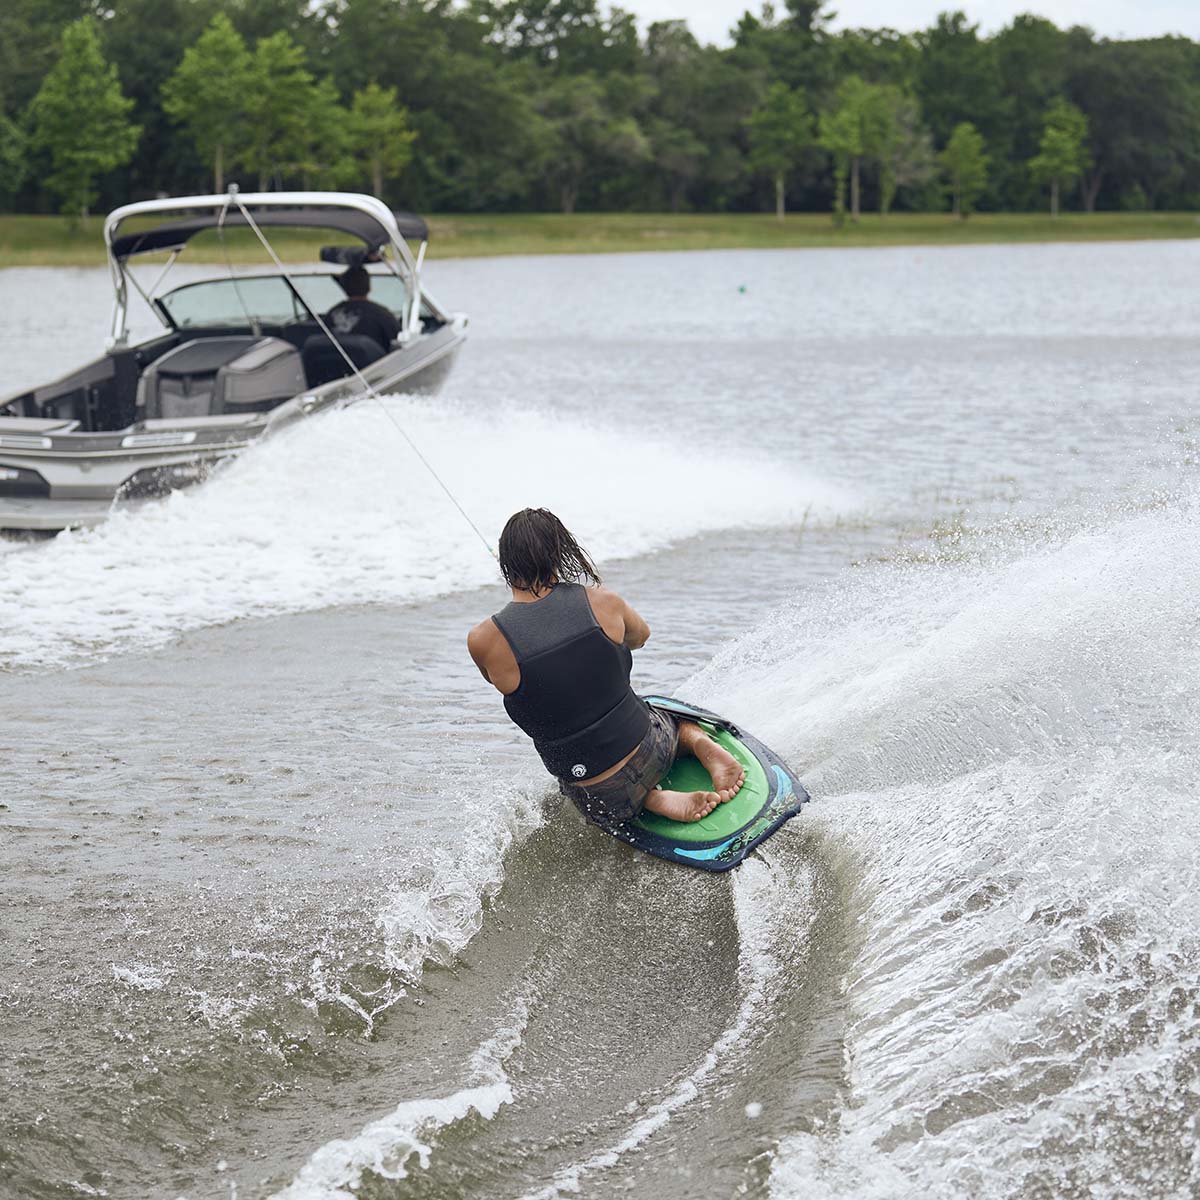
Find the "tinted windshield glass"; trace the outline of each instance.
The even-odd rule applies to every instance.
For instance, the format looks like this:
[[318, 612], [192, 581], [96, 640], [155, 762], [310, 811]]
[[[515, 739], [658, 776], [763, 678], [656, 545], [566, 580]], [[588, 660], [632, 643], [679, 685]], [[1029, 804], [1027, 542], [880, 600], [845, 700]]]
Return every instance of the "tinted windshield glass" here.
[[283, 279], [278, 276], [207, 281], [183, 286], [162, 297], [161, 302], [177, 327], [219, 326], [248, 327], [253, 322], [285, 323], [305, 316], [303, 309]]
[[[160, 302], [178, 328], [212, 327], [249, 328], [253, 323], [280, 324], [309, 319], [308, 314], [282, 276], [255, 276], [207, 281], [181, 286], [161, 297]], [[346, 297], [333, 275], [293, 275], [293, 282], [307, 304], [318, 314], [324, 314]], [[406, 301], [406, 290], [400, 279], [390, 275], [372, 275], [371, 298], [400, 316]]]
[[[306, 302], [316, 312], [324, 314], [347, 297], [332, 275], [293, 276], [293, 281]], [[391, 311], [400, 319], [407, 301], [407, 290], [401, 280], [392, 275], [372, 274], [369, 298]]]

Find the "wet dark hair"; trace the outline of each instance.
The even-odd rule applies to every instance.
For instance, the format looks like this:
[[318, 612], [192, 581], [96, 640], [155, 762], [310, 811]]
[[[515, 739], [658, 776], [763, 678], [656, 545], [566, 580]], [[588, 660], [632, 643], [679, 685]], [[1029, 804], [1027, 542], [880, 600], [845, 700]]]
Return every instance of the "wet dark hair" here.
[[583, 579], [599, 585], [600, 578], [592, 561], [557, 517], [547, 509], [526, 508], [511, 516], [500, 535], [498, 550], [499, 565], [504, 580], [511, 587], [537, 592], [545, 591], [556, 582], [575, 582]]
[[370, 289], [370, 275], [363, 266], [352, 266], [335, 278], [348, 297], [356, 297], [366, 296]]

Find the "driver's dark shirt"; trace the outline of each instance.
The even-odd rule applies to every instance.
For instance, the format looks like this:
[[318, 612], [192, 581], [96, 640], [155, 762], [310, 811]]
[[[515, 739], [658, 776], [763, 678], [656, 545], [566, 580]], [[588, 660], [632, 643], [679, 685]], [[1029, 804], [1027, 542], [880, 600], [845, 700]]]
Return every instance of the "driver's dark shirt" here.
[[368, 299], [345, 299], [326, 314], [325, 319], [335, 335], [347, 334], [370, 337], [385, 351], [390, 347], [401, 329], [395, 315], [383, 306]]

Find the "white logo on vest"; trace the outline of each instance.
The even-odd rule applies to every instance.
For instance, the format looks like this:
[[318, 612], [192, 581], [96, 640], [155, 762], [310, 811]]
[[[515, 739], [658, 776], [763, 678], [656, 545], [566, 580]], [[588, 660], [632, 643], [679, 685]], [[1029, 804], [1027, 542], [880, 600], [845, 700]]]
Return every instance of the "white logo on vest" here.
[[577, 779], [581, 779], [586, 775], [587, 771], [585, 764], [575, 764], [571, 769], [573, 777]]

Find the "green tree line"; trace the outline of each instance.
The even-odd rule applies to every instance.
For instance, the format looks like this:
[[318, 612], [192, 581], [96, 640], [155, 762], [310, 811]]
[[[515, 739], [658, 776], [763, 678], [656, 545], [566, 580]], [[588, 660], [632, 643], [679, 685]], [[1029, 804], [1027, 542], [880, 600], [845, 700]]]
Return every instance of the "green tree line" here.
[[370, 190], [397, 205], [442, 212], [523, 210], [830, 211], [838, 221], [855, 221], [865, 209], [945, 210], [964, 220], [975, 210], [1186, 209], [1200, 206], [1200, 46], [1179, 36], [1119, 42], [1026, 14], [988, 38], [960, 12], [945, 12], [928, 30], [832, 29], [824, 0], [790, 0], [743, 14], [726, 48], [700, 44], [683, 21], [658, 22], [642, 34], [630, 13], [587, 0], [105, 0], [6, 0], [0, 7], [0, 208], [79, 214], [147, 196], [242, 188], [334, 187]]

